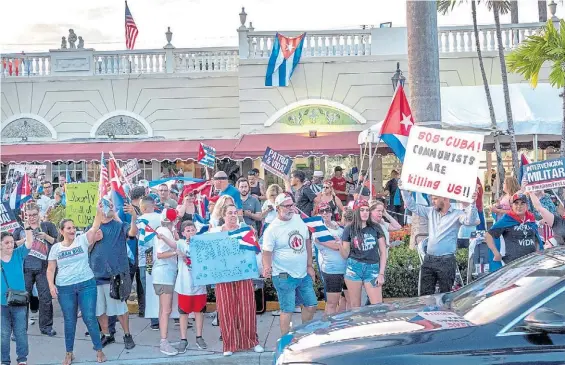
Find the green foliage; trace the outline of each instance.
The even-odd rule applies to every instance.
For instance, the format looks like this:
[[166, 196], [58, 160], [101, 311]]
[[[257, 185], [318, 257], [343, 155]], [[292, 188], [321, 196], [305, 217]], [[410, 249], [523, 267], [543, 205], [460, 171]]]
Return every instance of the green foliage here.
[[[484, 3], [489, 11], [492, 11], [495, 6], [497, 7], [500, 14], [506, 14], [510, 12], [511, 8], [511, 0], [476, 0], [476, 3], [479, 4]], [[465, 3], [469, 3], [469, 0], [436, 0], [437, 2], [438, 13], [445, 15], [453, 10], [455, 6]]]
[[507, 65], [510, 71], [524, 76], [534, 88], [537, 86], [539, 75], [541, 68], [545, 62], [551, 62], [551, 71], [549, 77], [550, 84], [555, 87], [560, 88], [565, 87], [565, 22], [560, 19], [560, 31], [557, 30], [550, 19], [539, 33], [529, 36], [520, 44], [518, 48], [511, 52], [506, 58]]

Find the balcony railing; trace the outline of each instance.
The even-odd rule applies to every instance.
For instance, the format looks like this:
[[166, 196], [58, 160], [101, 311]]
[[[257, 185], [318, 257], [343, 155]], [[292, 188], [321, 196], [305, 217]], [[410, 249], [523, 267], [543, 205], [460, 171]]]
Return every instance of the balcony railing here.
[[232, 71], [237, 70], [239, 61], [238, 50], [236, 47], [219, 47], [215, 48], [194, 48], [176, 49], [173, 51], [175, 62], [175, 72], [191, 72]]

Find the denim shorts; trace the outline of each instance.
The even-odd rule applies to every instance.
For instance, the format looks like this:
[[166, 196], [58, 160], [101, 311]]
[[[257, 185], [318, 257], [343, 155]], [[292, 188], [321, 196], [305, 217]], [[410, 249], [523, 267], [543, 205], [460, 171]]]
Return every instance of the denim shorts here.
[[377, 286], [377, 280], [379, 273], [379, 264], [369, 264], [361, 262], [351, 258], [347, 259], [347, 267], [346, 272], [344, 278], [347, 280], [361, 282], [371, 282], [372, 286]]
[[272, 277], [273, 284], [277, 292], [281, 312], [286, 313], [293, 313], [296, 305], [296, 295], [299, 294], [302, 300], [302, 304], [306, 307], [315, 307], [318, 303], [316, 295], [314, 291], [312, 278], [308, 275], [299, 279], [289, 276], [283, 279], [278, 275]]

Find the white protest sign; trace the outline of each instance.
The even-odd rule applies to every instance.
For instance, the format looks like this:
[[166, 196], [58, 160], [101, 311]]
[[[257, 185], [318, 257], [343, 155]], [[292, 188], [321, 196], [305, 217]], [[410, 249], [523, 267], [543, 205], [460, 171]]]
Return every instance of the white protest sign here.
[[127, 181], [131, 181], [131, 179], [141, 174], [141, 170], [138, 163], [137, 159], [133, 159], [128, 161], [121, 169], [124, 176], [127, 180]]
[[479, 166], [479, 154], [483, 148], [484, 135], [413, 126], [408, 140], [401, 178], [402, 182], [402, 189], [409, 191], [417, 192], [444, 197], [464, 202], [473, 202], [472, 196], [475, 192]]

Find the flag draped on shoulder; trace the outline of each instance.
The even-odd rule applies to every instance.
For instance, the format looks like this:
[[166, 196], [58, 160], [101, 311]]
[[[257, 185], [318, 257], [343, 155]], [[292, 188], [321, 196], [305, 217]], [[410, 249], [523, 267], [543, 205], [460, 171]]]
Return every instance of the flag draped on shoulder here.
[[335, 240], [324, 223], [321, 216], [316, 216], [312, 217], [303, 218], [304, 223], [308, 226], [309, 230], [312, 232], [312, 236], [320, 242], [327, 242]]
[[231, 238], [235, 238], [238, 241], [240, 249], [249, 250], [259, 253], [261, 251], [260, 246], [258, 242], [255, 237], [254, 231], [248, 226], [245, 226], [233, 231], [229, 231], [228, 234]]
[[28, 174], [24, 173], [22, 178], [12, 192], [10, 196], [9, 202], [11, 210], [16, 210], [20, 208], [22, 204], [31, 199], [31, 186], [29, 180]]
[[143, 245], [149, 243], [152, 239], [156, 237], [156, 231], [149, 225], [149, 221], [145, 219], [139, 218], [136, 221], [136, 226], [138, 227], [139, 235], [139, 242]]
[[265, 86], [288, 86], [293, 73], [300, 61], [304, 41], [306, 34], [306, 32], [296, 37], [286, 37], [278, 33], [275, 36], [274, 42], [266, 73]]

